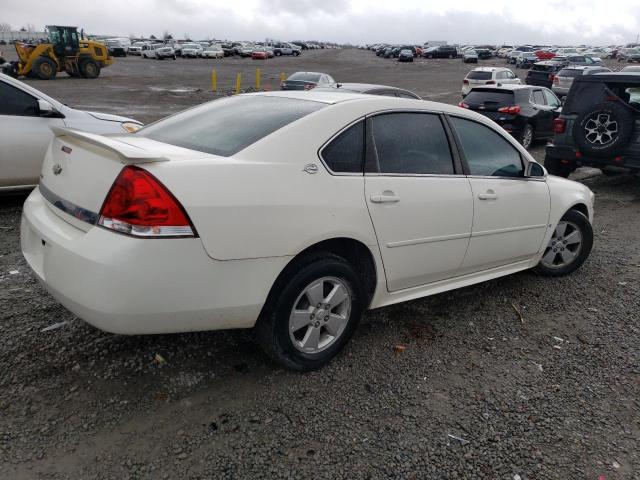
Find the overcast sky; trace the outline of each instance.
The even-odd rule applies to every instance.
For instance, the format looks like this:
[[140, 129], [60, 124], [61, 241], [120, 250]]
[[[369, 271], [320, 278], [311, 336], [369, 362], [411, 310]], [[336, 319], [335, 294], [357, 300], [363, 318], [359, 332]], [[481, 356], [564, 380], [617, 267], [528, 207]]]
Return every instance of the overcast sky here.
[[271, 38], [286, 40], [311, 39], [351, 43], [402, 42], [421, 44], [429, 40], [446, 40], [450, 43], [505, 43], [592, 44], [605, 45], [633, 42], [640, 31], [640, 0], [471, 0], [437, 1], [413, 0], [202, 0], [108, 0], [104, 3], [81, 0], [0, 0], [0, 22], [7, 22], [17, 29], [27, 24], [33, 24], [39, 29], [48, 24], [69, 24], [84, 27], [88, 33], [101, 34], [159, 36], [166, 30], [179, 40], [187, 34], [194, 39], [210, 38], [260, 40]]

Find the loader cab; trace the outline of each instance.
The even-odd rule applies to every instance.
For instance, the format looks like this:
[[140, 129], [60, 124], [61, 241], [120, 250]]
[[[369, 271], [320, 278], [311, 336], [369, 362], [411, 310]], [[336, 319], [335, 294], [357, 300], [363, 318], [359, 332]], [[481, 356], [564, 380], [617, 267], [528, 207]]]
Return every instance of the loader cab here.
[[46, 26], [47, 30], [49, 34], [49, 38], [56, 56], [61, 57], [72, 57], [78, 55], [80, 48], [77, 27], [56, 26]]

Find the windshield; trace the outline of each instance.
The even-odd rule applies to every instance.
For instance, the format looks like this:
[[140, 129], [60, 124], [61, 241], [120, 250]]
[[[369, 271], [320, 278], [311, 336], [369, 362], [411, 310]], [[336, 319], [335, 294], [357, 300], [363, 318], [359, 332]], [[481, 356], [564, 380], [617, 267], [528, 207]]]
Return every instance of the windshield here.
[[136, 42], [132, 45], [137, 47], [141, 47], [147, 44], [144, 42]]
[[583, 70], [579, 69], [562, 69], [558, 74], [559, 77], [569, 77], [574, 78], [582, 75], [583, 74]]
[[196, 49], [200, 47], [200, 45], [192, 44], [183, 44], [182, 47], [184, 49]]
[[278, 97], [258, 96], [236, 96], [210, 102], [174, 115], [142, 129], [136, 135], [197, 151], [223, 156], [231, 156], [279, 129], [325, 106], [323, 103], [305, 100]]

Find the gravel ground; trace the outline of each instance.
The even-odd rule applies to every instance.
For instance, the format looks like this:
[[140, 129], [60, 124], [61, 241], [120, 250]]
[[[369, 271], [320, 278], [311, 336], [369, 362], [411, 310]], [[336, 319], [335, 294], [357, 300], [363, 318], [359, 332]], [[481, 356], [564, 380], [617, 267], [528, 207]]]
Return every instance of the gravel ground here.
[[[0, 197], [0, 454], [0, 478], [22, 479], [133, 478], [385, 478], [598, 479], [640, 478], [640, 330], [639, 321], [640, 293], [640, 178], [623, 175], [615, 177], [596, 176], [582, 180], [596, 192], [595, 240], [592, 255], [582, 269], [567, 278], [549, 279], [525, 272], [482, 284], [368, 313], [351, 343], [337, 359], [320, 371], [301, 375], [283, 370], [269, 362], [246, 331], [129, 337], [105, 334], [83, 323], [56, 303], [36, 281], [19, 252], [19, 224], [23, 197]], [[189, 61], [160, 62], [120, 59], [95, 82], [69, 79], [29, 83], [70, 104], [119, 113], [142, 112], [133, 116], [149, 121], [210, 97], [206, 91], [174, 94], [147, 89], [147, 84], [169, 89], [179, 86], [205, 89], [207, 79], [181, 67]], [[396, 85], [455, 102], [464, 69], [460, 61], [420, 62], [404, 66], [359, 52], [322, 52], [265, 63], [263, 69], [324, 69], [341, 80], [362, 80]], [[226, 59], [220, 63], [229, 78], [238, 65], [253, 66], [256, 62]], [[204, 75], [211, 65], [204, 60], [192, 63]], [[44, 328], [62, 322], [63, 327], [43, 332]]]

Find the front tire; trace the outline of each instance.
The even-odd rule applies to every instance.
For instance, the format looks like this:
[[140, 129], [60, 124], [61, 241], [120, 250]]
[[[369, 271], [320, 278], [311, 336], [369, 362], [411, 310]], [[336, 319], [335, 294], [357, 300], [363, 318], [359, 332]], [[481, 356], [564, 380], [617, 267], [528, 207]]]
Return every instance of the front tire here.
[[44, 80], [48, 80], [53, 79], [56, 75], [57, 71], [57, 67], [54, 61], [48, 57], [42, 56], [36, 59], [33, 64], [31, 70], [39, 79]]
[[539, 263], [533, 270], [540, 275], [551, 276], [561, 276], [569, 274], [578, 269], [589, 256], [593, 243], [593, 230], [588, 218], [583, 214], [575, 210], [569, 210], [562, 218], [556, 227]]
[[256, 332], [260, 343], [267, 354], [276, 362], [287, 368], [298, 371], [307, 371], [317, 369], [328, 363], [344, 346], [353, 334], [366, 308], [365, 291], [362, 282], [355, 270], [344, 258], [328, 253], [318, 253], [295, 261], [275, 283], [256, 327]]

